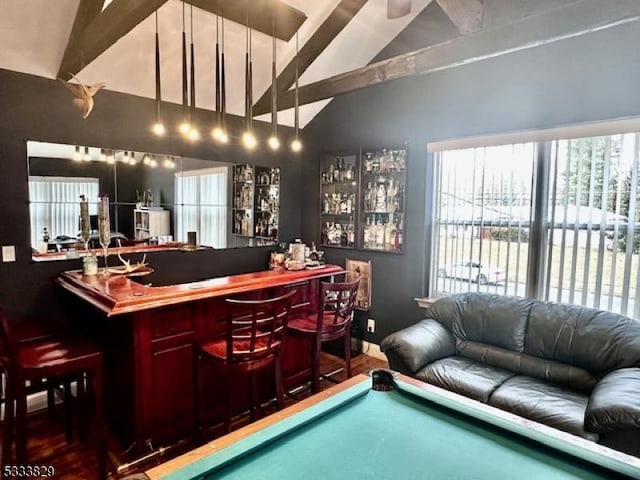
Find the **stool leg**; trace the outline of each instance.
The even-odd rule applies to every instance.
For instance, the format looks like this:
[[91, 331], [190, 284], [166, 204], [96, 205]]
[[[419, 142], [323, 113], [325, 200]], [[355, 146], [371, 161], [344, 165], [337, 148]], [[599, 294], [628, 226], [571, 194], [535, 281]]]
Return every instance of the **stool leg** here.
[[351, 339], [350, 326], [346, 330], [344, 337], [344, 344], [345, 358], [346, 372], [347, 378], [351, 378], [352, 374], [351, 369]]
[[[11, 385], [7, 383], [7, 386], [5, 390], [5, 405], [3, 433], [2, 458], [3, 465], [10, 464], [12, 457], [13, 431], [14, 427], [14, 417], [15, 413], [14, 406], [14, 397]], [[1, 471], [0, 474], [4, 479], [4, 476]]]
[[15, 426], [16, 459], [16, 464], [26, 464], [27, 458], [27, 442], [26, 427], [27, 415], [26, 394], [24, 381], [20, 381], [19, 385], [15, 385], [16, 394], [15, 397], [16, 403]]
[[320, 362], [321, 342], [321, 338], [319, 333], [317, 333], [314, 338], [312, 342], [313, 347], [312, 350], [312, 393], [316, 393], [319, 391], [320, 381], [320, 370], [319, 366]]
[[[90, 400], [91, 396], [88, 394], [85, 382], [85, 374], [80, 374], [76, 380], [76, 387], [77, 391], [76, 398], [76, 404], [79, 432], [79, 437], [82, 442], [87, 440], [89, 417], [90, 419]], [[65, 380], [65, 389], [70, 388], [70, 380]], [[70, 420], [67, 427], [72, 431]]]
[[46, 379], [47, 401], [47, 409], [50, 423], [55, 421], [55, 389], [56, 385], [53, 379]]
[[225, 374], [224, 375], [225, 379], [226, 397], [226, 412], [224, 424], [225, 433], [229, 433], [231, 430], [232, 406], [232, 396], [230, 380], [231, 379], [230, 368], [230, 364], [227, 362], [224, 367]]
[[282, 366], [282, 356], [280, 352], [276, 357], [275, 364], [276, 392], [277, 404], [277, 408], [280, 409], [284, 408], [284, 386]]
[[64, 399], [63, 401], [65, 421], [65, 439], [67, 443], [73, 442], [73, 426], [72, 422], [73, 416], [73, 397], [71, 393], [70, 382], [69, 378], [64, 378], [62, 382], [63, 386], [63, 393]]
[[104, 419], [103, 398], [103, 390], [102, 369], [101, 364], [90, 372], [92, 383], [92, 392], [94, 397], [95, 409], [96, 439], [96, 447], [98, 464], [99, 476], [99, 480], [106, 480], [107, 476], [106, 467], [106, 445]]

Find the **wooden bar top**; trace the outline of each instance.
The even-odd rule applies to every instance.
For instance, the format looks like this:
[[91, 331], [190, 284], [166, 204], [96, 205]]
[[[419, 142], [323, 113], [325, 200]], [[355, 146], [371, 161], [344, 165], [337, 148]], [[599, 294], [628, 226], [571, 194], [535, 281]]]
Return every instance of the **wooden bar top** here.
[[178, 304], [198, 300], [241, 293], [279, 286], [346, 273], [343, 267], [335, 265], [327, 265], [322, 268], [307, 269], [294, 271], [284, 270], [269, 270], [229, 276], [213, 278], [196, 282], [154, 287], [135, 282], [124, 275], [111, 274], [105, 275], [84, 276], [80, 270], [69, 271], [61, 273], [56, 280], [62, 287], [111, 316]]

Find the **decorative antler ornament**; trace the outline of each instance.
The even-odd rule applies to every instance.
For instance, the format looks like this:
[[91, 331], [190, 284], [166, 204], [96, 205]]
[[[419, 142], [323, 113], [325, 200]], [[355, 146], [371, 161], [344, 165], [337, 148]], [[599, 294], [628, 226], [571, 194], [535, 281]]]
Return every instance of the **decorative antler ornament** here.
[[71, 77], [78, 82], [76, 83], [72, 83], [59, 79], [72, 93], [74, 96], [73, 102], [74, 106], [80, 110], [83, 119], [87, 118], [91, 112], [94, 106], [94, 101], [93, 96], [100, 90], [107, 85], [104, 83], [97, 83], [89, 86], [85, 85], [76, 77], [70, 72]]
[[117, 269], [117, 273], [130, 274], [146, 268], [148, 264], [145, 262], [146, 258], [146, 252], [141, 261], [132, 265], [131, 266], [130, 260], [126, 260], [122, 257], [119, 251], [117, 255], [124, 267], [124, 268], [121, 267]]

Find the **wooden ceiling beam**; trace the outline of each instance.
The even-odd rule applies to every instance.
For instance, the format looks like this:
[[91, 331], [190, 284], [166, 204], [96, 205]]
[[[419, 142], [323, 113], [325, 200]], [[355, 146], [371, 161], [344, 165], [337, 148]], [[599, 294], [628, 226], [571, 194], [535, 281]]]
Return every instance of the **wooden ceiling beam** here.
[[[185, 3], [191, 4], [195, 7], [220, 16], [242, 25], [247, 25], [247, 12], [249, 12], [249, 24], [251, 28], [267, 35], [272, 36], [284, 41], [289, 41], [307, 18], [305, 14], [279, 0], [185, 0]], [[272, 22], [274, 14], [276, 23], [274, 32]]]
[[[100, 13], [104, 4], [104, 0], [86, 0], [79, 3], [74, 22], [61, 63], [61, 67], [70, 63], [73, 55], [73, 51], [77, 45], [82, 35], [86, 28]], [[58, 71], [58, 77], [62, 77], [63, 71]]]
[[[630, 23], [640, 22], [640, 3], [636, 0], [619, 0], [604, 4], [599, 0], [583, 0], [562, 8], [554, 9], [487, 31], [458, 38], [401, 55], [346, 73], [300, 87], [299, 92], [300, 106], [411, 75], [431, 73], [485, 60], [573, 38]], [[289, 90], [278, 94], [278, 109], [282, 110], [294, 107], [294, 90]]]
[[[300, 50], [298, 56], [298, 69], [300, 76], [344, 28], [367, 2], [367, 0], [342, 0], [338, 5]], [[295, 80], [296, 57], [283, 69], [276, 81], [276, 87], [278, 92], [286, 91], [294, 84]], [[254, 115], [260, 115], [271, 111], [270, 92], [270, 87], [253, 106]]]
[[437, 0], [437, 2], [459, 31], [462, 36], [481, 31], [483, 26], [483, 16], [484, 12], [483, 5], [479, 0]]
[[[58, 76], [65, 80], [71, 79], [71, 74], [76, 74], [151, 14], [163, 5], [168, 0], [113, 0], [106, 9], [93, 18], [82, 30], [77, 36], [71, 36], [62, 62], [60, 66]], [[81, 5], [86, 2], [82, 0]]]

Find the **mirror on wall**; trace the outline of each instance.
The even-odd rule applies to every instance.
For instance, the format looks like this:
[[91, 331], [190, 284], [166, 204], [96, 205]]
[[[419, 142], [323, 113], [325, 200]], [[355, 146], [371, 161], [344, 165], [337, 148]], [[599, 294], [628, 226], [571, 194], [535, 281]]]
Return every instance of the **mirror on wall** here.
[[191, 158], [122, 150], [28, 141], [27, 148], [29, 183], [29, 210], [31, 230], [30, 238], [34, 261], [44, 261], [71, 258], [83, 255], [85, 246], [80, 238], [80, 199], [82, 194], [88, 199], [90, 224], [90, 248], [98, 248], [98, 197], [105, 195], [109, 198], [111, 240], [110, 247], [134, 247], [138, 250], [232, 248], [270, 244], [278, 239], [240, 235], [233, 231], [233, 180], [234, 164]]

